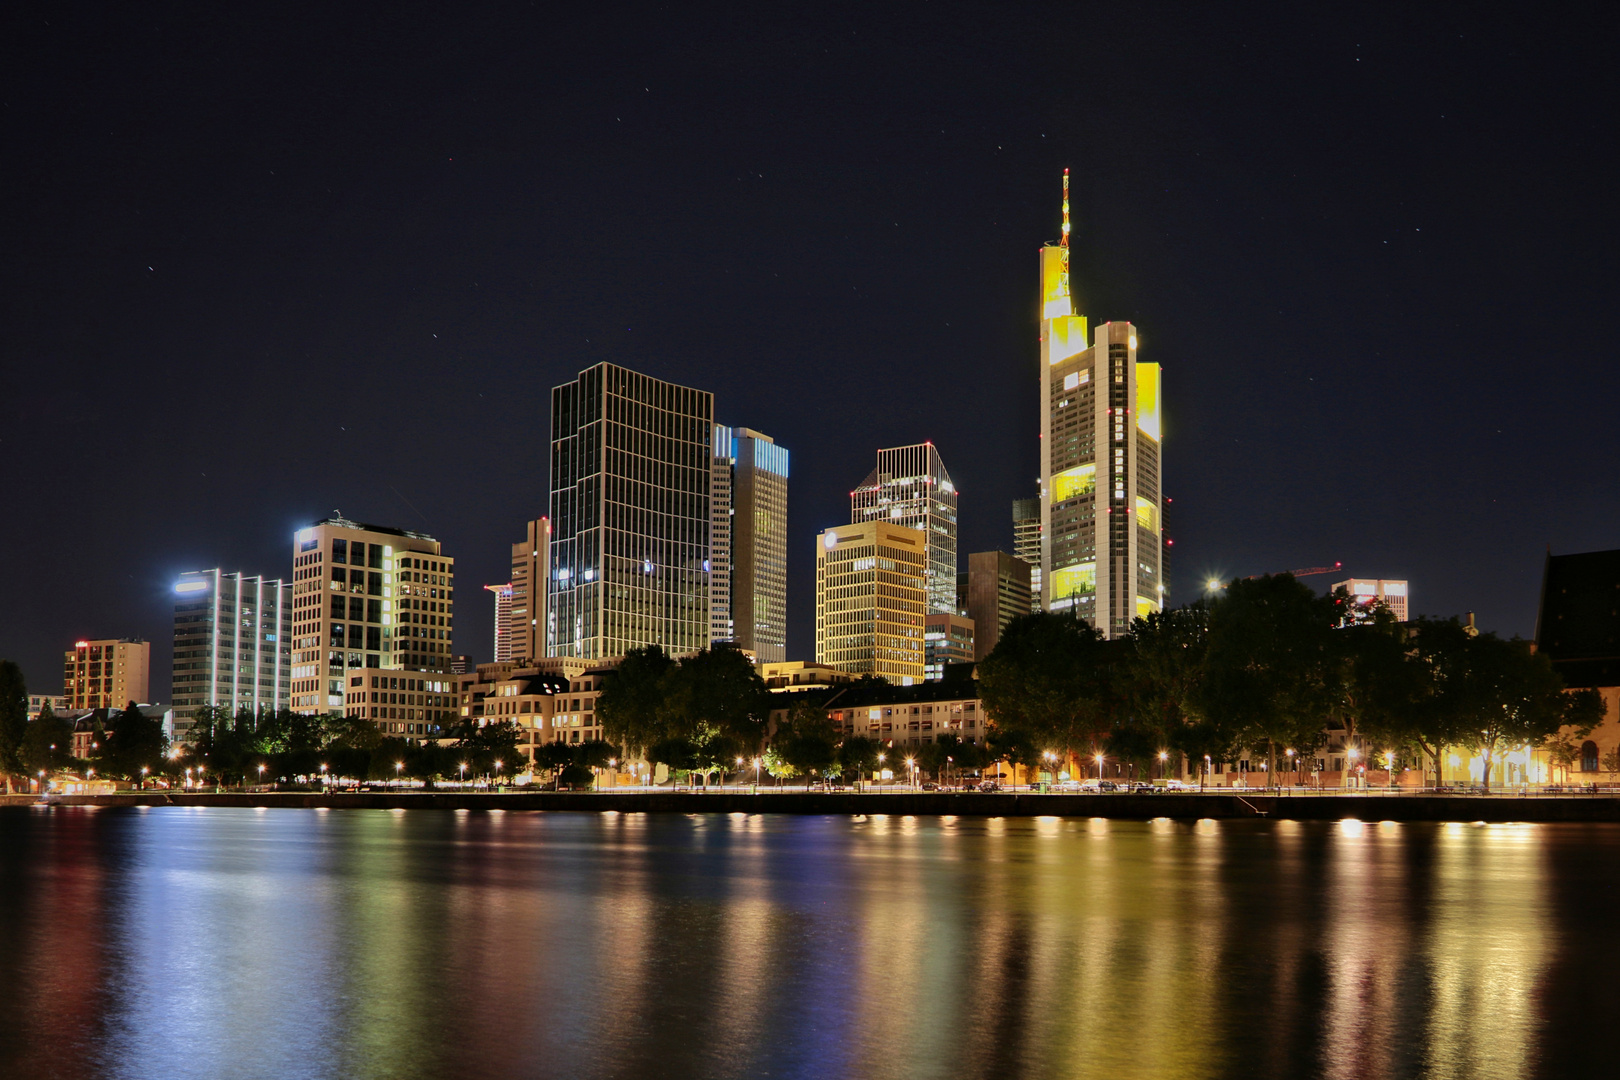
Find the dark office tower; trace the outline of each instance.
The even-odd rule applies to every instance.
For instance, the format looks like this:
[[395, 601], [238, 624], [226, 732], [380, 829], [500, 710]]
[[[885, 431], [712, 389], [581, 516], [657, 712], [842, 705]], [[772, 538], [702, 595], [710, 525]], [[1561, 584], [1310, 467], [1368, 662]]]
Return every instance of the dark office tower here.
[[786, 533], [786, 509], [790, 453], [769, 437], [747, 428], [715, 425], [713, 446], [711, 555], [711, 641], [732, 641], [766, 663], [785, 662]]
[[967, 615], [974, 623], [974, 661], [983, 660], [995, 648], [1001, 633], [1012, 620], [1031, 613], [1031, 568], [1023, 560], [1000, 551], [969, 554]]
[[547, 576], [548, 656], [598, 660], [622, 655], [630, 649], [655, 644], [676, 655], [706, 649], [710, 639], [709, 559], [713, 396], [605, 363], [583, 370], [576, 380], [553, 389], [550, 478], [550, 570]]
[[1041, 610], [1041, 502], [1039, 497], [1013, 500], [1014, 555], [1030, 567], [1032, 606], [1034, 610]]

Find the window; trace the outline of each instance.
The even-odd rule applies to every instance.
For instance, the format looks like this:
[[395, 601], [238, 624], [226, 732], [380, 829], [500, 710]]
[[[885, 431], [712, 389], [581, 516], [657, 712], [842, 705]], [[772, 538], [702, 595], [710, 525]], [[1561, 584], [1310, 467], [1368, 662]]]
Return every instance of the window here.
[[334, 563], [343, 563], [347, 561], [347, 541], [343, 539], [334, 539], [332, 542], [332, 559]]
[[1581, 745], [1581, 772], [1594, 773], [1599, 770], [1599, 755], [1597, 745], [1592, 741], [1588, 740]]

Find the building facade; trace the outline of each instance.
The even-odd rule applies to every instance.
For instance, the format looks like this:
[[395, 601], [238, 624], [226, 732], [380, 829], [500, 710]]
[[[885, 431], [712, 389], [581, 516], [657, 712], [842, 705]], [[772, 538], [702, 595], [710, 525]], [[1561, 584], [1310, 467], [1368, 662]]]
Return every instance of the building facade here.
[[711, 640], [709, 569], [713, 395], [604, 363], [581, 372], [577, 379], [553, 389], [551, 455], [551, 565], [547, 580], [548, 617], [552, 622], [547, 652], [552, 656], [598, 660], [618, 656], [633, 648], [655, 644], [676, 655], [702, 651]]
[[525, 540], [512, 545], [511, 566], [511, 599], [508, 634], [512, 660], [527, 661], [546, 656], [546, 635], [547, 631], [545, 582], [549, 563], [550, 520], [543, 517], [527, 523]]
[[924, 679], [924, 623], [928, 602], [926, 579], [928, 564], [927, 538], [920, 530], [872, 521], [829, 529], [818, 535], [816, 545], [816, 661], [856, 675], [871, 674], [905, 686]]
[[508, 583], [500, 585], [485, 585], [485, 590], [494, 594], [493, 659], [497, 662], [513, 660], [512, 631], [513, 584]]
[[746, 428], [715, 425], [711, 489], [711, 641], [729, 641], [754, 654], [759, 662], [783, 662], [786, 657], [787, 517], [788, 451], [763, 434]]
[[994, 649], [1002, 632], [1013, 619], [1031, 614], [1032, 569], [1021, 559], [1000, 551], [970, 553], [967, 612], [975, 627], [973, 660], [982, 660]]
[[1030, 566], [1032, 608], [1040, 609], [1042, 601], [1041, 546], [1042, 524], [1040, 497], [1013, 500], [1013, 530], [1014, 536], [1013, 555]]
[[1086, 318], [1075, 313], [1069, 280], [1067, 175], [1065, 171], [1062, 242], [1041, 249], [1041, 561], [1044, 610], [1075, 612], [1110, 639], [1128, 633], [1132, 620], [1163, 608], [1168, 598], [1161, 571], [1161, 379], [1158, 365], [1138, 361], [1138, 330], [1129, 322], [1107, 322], [1090, 335]]
[[1359, 605], [1377, 601], [1384, 602], [1398, 621], [1408, 621], [1408, 582], [1404, 580], [1374, 579], [1350, 579], [1333, 584], [1328, 589], [1330, 596], [1342, 587]]
[[149, 703], [150, 644], [138, 638], [114, 639], [81, 640], [64, 653], [64, 708], [71, 709], [123, 708], [128, 702]]
[[216, 569], [183, 573], [174, 586], [175, 600], [171, 696], [176, 740], [188, 742], [196, 711], [201, 707], [278, 711], [291, 706], [292, 585], [283, 581]]
[[296, 533], [294, 538], [292, 708], [303, 713], [342, 711], [346, 703], [347, 679], [351, 671], [371, 670], [449, 675], [454, 647], [454, 560], [444, 554], [438, 540], [424, 534], [330, 517]]
[[926, 587], [929, 612], [956, 612], [958, 495], [938, 452], [930, 441], [917, 445], [879, 450], [877, 466], [851, 495], [851, 522], [857, 524], [877, 521], [922, 532], [926, 540]]
[[936, 681], [945, 677], [947, 665], [974, 662], [976, 624], [972, 618], [951, 613], [930, 613], [925, 616], [924, 658], [926, 681]]

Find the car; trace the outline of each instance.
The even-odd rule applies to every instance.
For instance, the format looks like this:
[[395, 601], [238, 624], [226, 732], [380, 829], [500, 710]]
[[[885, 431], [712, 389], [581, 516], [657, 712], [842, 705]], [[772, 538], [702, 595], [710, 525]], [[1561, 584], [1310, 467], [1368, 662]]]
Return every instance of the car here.
[[1165, 784], [1165, 789], [1169, 791], [1197, 791], [1199, 785], [1178, 779], [1168, 779]]
[[921, 790], [926, 791], [934, 791], [938, 790], [938, 784], [931, 781], [926, 781], [921, 784]]
[[993, 793], [1000, 790], [1000, 786], [996, 781], [986, 780], [980, 782], [977, 787], [978, 791], [986, 793]]

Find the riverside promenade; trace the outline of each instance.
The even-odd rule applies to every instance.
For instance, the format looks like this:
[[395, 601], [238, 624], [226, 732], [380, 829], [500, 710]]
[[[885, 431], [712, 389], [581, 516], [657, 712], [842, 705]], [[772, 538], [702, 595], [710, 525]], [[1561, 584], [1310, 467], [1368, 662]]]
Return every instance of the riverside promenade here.
[[821, 792], [726, 789], [707, 792], [637, 790], [601, 793], [420, 791], [188, 793], [159, 791], [54, 796], [42, 801], [28, 797], [1, 797], [7, 805], [102, 807], [240, 807], [398, 810], [543, 811], [706, 814], [765, 813], [788, 814], [1011, 817], [1048, 816], [1134, 820], [1267, 819], [1298, 821], [1507, 822], [1620, 822], [1620, 796], [1576, 794], [1488, 795], [1407, 794], [1143, 793], [1070, 794], [947, 792]]

